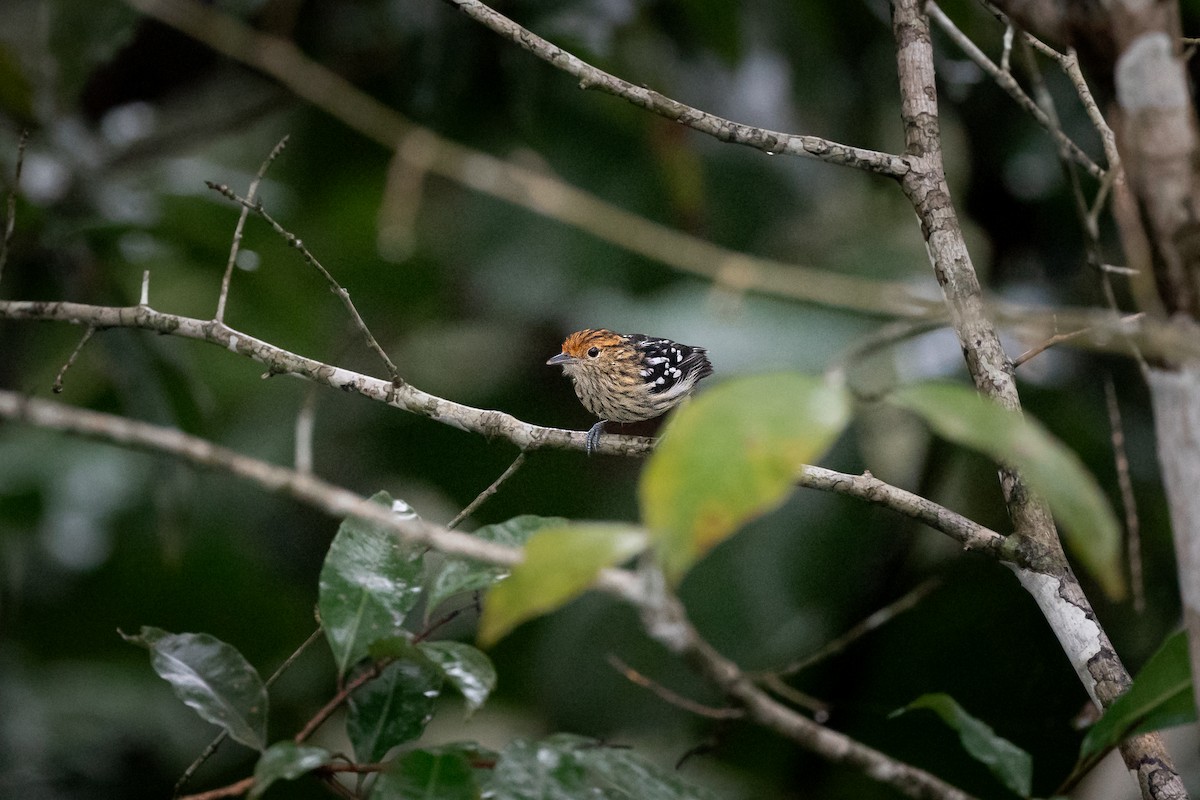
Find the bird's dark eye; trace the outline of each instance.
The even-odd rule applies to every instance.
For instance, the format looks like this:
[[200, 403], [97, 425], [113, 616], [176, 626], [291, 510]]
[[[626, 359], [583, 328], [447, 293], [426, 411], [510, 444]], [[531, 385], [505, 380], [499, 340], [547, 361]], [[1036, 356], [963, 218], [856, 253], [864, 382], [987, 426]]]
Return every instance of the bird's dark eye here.
[[592, 346], [587, 352], [588, 357], [593, 358], [597, 357], [600, 351], [598, 347]]

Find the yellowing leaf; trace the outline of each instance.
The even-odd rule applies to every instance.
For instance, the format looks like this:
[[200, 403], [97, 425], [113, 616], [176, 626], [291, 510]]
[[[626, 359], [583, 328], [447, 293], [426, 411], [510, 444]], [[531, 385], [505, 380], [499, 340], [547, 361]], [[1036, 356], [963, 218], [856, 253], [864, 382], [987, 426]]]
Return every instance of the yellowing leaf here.
[[646, 544], [644, 534], [623, 524], [580, 523], [541, 529], [529, 540], [524, 549], [524, 560], [513, 569], [511, 574], [488, 592], [480, 620], [478, 636], [481, 647], [487, 647], [499, 640], [519, 623], [557, 608], [584, 591], [602, 568], [621, 563], [642, 550]]
[[749, 520], [777, 506], [789, 492], [799, 467], [821, 455], [844, 428], [850, 408], [845, 390], [817, 378], [796, 374], [774, 374], [727, 381], [682, 407], [668, 423], [661, 441], [642, 472], [639, 493], [642, 514], [669, 580], [678, 581], [694, 562]]

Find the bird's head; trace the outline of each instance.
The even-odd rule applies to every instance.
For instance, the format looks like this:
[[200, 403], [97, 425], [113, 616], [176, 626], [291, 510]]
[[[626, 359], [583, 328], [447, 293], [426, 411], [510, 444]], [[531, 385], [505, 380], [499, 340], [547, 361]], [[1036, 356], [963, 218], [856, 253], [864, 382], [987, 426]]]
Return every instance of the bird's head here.
[[546, 361], [547, 365], [561, 365], [568, 375], [575, 375], [595, 370], [604, 370], [610, 368], [614, 362], [620, 358], [625, 349], [617, 347], [625, 341], [622, 336], [605, 329], [586, 329], [574, 333], [567, 337], [562, 346], [562, 352]]

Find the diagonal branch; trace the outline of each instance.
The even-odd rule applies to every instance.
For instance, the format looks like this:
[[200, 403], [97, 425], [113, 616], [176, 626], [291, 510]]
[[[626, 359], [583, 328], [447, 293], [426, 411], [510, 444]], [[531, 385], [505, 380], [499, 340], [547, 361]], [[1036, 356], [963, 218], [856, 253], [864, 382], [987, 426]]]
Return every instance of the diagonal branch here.
[[[900, 183], [920, 219], [934, 273], [944, 296], [972, 378], [979, 391], [1008, 408], [1019, 412], [1021, 405], [1011, 365], [983, 303], [981, 287], [967, 250], [945, 178], [929, 22], [918, 0], [896, 0], [892, 7], [901, 97], [901, 115], [912, 169]], [[1107, 708], [1132, 682], [1067, 562], [1047, 505], [1032, 493], [1020, 474], [1009, 468], [1000, 469], [1001, 486], [1014, 527], [1013, 545], [1019, 549], [1033, 543], [1038, 549], [1034, 570], [1016, 572], [1023, 586], [1032, 595], [1095, 704]], [[1132, 737], [1121, 746], [1127, 765], [1136, 775], [1144, 797], [1185, 797], [1177, 770], [1157, 733]]]
[[965, 34], [961, 31], [936, 3], [931, 0], [926, 3], [926, 10], [930, 17], [968, 57], [974, 62], [1029, 115], [1054, 138], [1059, 147], [1096, 179], [1103, 178], [1104, 170], [1091, 159], [1048, 115], [1021, 87], [1011, 72], [997, 65]]
[[829, 163], [857, 168], [894, 178], [902, 177], [908, 170], [907, 162], [901, 156], [845, 145], [819, 137], [782, 133], [731, 121], [687, 105], [642, 86], [638, 86], [595, 67], [531, 32], [477, 0], [445, 0], [469, 17], [557, 68], [578, 79], [582, 89], [596, 89], [626, 100], [635, 105], [725, 142], [751, 147], [769, 154], [786, 154], [817, 159]]

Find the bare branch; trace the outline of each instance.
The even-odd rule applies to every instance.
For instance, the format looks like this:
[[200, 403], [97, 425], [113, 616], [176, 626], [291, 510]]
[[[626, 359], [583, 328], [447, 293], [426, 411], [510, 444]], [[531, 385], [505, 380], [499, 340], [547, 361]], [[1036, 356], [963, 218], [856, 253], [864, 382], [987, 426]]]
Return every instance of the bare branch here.
[[[1054, 334], [1041, 343], [1027, 350], [1012, 361], [1012, 365], [1014, 369], [1020, 366], [1053, 346], [1064, 343], [1085, 335], [1090, 332], [1092, 328], [1082, 328], [1071, 332]], [[1136, 313], [1121, 318], [1121, 322], [1125, 324], [1136, 322], [1144, 317], [1144, 313]]]
[[1145, 590], [1143, 574], [1139, 516], [1130, 473], [1130, 467], [1125, 446], [1125, 439], [1119, 402], [1111, 373], [1106, 373], [1104, 386], [1111, 433], [1114, 461], [1126, 524], [1127, 558], [1129, 566], [1133, 609], [1139, 614], [1145, 611]]
[[739, 719], [745, 717], [745, 710], [738, 708], [714, 708], [698, 703], [671, 690], [635, 670], [614, 654], [610, 653], [607, 658], [610, 665], [630, 682], [649, 690], [668, 703], [691, 713], [713, 719]]
[[1023, 90], [1009, 71], [998, 66], [967, 36], [958, 28], [933, 0], [926, 3], [927, 13], [963, 52], [992, 78], [1027, 113], [1053, 137], [1060, 147], [1070, 154], [1071, 158], [1099, 180], [1105, 172], [1082, 149], [1071, 140]]
[[291, 247], [299, 251], [304, 261], [318, 271], [330, 286], [331, 291], [343, 304], [356, 327], [362, 334], [368, 346], [384, 363], [390, 379], [398, 385], [403, 382], [395, 365], [378, 343], [351, 300], [349, 294], [311, 252], [299, 237], [287, 230], [267, 212], [261, 202], [255, 201], [252, 193], [243, 199], [225, 185], [206, 181], [207, 186], [228, 199], [240, 204], [242, 217], [251, 210], [268, 223], [277, 234]]
[[63, 392], [63, 385], [66, 373], [75, 362], [79, 354], [83, 348], [90, 340], [96, 331], [96, 327], [88, 326], [85, 331], [79, 342], [59, 371], [52, 386], [52, 391], [56, 394]]
[[889, 622], [900, 614], [913, 608], [939, 585], [941, 581], [930, 578], [885, 607], [876, 611], [810, 655], [790, 663], [782, 668], [769, 673], [781, 678], [792, 675], [842, 652], [850, 645], [859, 639]]
[[[221, 285], [215, 318], [219, 322], [224, 322], [224, 315], [233, 272], [241, 244], [245, 222], [249, 212], [244, 206], [241, 211], [234, 232], [230, 252]], [[269, 167], [286, 146], [288, 137], [284, 136], [277, 144], [262, 163], [255, 177], [250, 184], [247, 195], [248, 200], [253, 202], [260, 183]]]
[[849, 766], [914, 798], [930, 798], [934, 800], [966, 800], [970, 796], [930, 774], [900, 762], [796, 712], [773, 699], [759, 688], [752, 679], [735, 664], [719, 653], [701, 637], [686, 617], [681, 602], [660, 583], [646, 587], [649, 597], [640, 604], [647, 632], [670, 650], [684, 659], [746, 710], [751, 720], [799, 744], [832, 762]]
[[805, 465], [797, 476], [797, 485], [807, 488], [822, 490], [859, 498], [871, 503], [884, 506], [903, 515], [923, 523], [959, 541], [965, 550], [982, 551], [994, 556], [1000, 556], [1005, 547], [1005, 537], [921, 496], [890, 485], [869, 474], [859, 475], [848, 475], [816, 466]]
[[[98, 329], [116, 327], [139, 328], [207, 342], [267, 365], [269, 374], [294, 374], [325, 386], [364, 396], [468, 432], [506, 439], [523, 450], [547, 448], [584, 449], [585, 433], [530, 425], [500, 411], [477, 409], [434, 396], [407, 384], [400, 385], [300, 356], [217, 322], [161, 313], [145, 306], [109, 307], [61, 303], [0, 301], [0, 319], [50, 319], [94, 326]], [[601, 437], [598, 452], [615, 455], [640, 455], [649, 452], [654, 441], [648, 438], [607, 434]]]
[[526, 458], [525, 452], [521, 452], [506, 470], [457, 515], [447, 526], [448, 529], [455, 529], [464, 520], [477, 510], [485, 501], [496, 493], [501, 485], [513, 475], [523, 465]]
[[644, 86], [637, 86], [591, 65], [531, 32], [477, 0], [445, 0], [469, 17], [557, 68], [578, 79], [581, 89], [597, 89], [725, 142], [747, 146], [771, 154], [785, 154], [817, 159], [829, 163], [861, 169], [894, 178], [902, 177], [909, 169], [906, 162], [901, 156], [849, 146], [818, 137], [777, 132], [724, 119], [666, 97]]
[[127, 447], [171, 455], [199, 467], [217, 469], [249, 481], [268, 492], [287, 496], [339, 518], [350, 516], [361, 517], [392, 531], [410, 543], [427, 545], [445, 553], [503, 566], [512, 566], [520, 561], [520, 551], [426, 523], [415, 517], [403, 517], [354, 493], [313, 476], [251, 458], [175, 429], [152, 425], [113, 415], [81, 409], [0, 390], [0, 418], [17, 419], [44, 428], [97, 438]]

